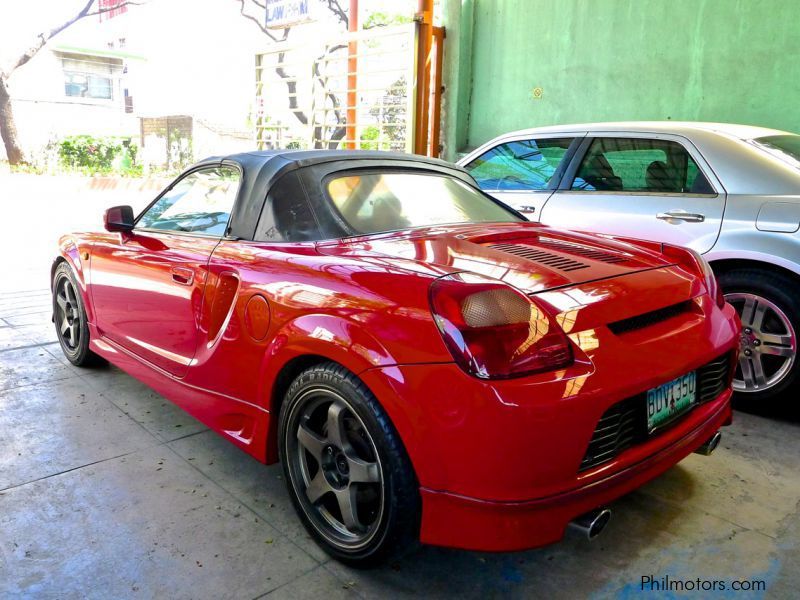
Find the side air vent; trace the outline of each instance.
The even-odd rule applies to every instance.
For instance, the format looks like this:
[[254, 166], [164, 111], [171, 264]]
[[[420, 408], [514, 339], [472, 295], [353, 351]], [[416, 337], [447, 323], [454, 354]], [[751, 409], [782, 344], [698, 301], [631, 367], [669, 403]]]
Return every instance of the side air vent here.
[[717, 397], [724, 391], [728, 383], [730, 372], [730, 355], [725, 355], [707, 364], [698, 371], [698, 402], [705, 402]]
[[614, 458], [623, 451], [646, 437], [646, 427], [642, 424], [641, 413], [641, 399], [634, 397], [617, 403], [607, 410], [598, 422], [594, 433], [580, 466], [580, 471], [587, 470]]
[[589, 265], [575, 260], [540, 250], [531, 246], [520, 244], [504, 244], [491, 244], [487, 247], [497, 250], [525, 258], [532, 261], [567, 272], [587, 268]]
[[547, 237], [539, 237], [537, 244], [542, 246], [568, 253], [570, 253], [593, 260], [610, 264], [616, 264], [628, 262], [630, 258], [628, 255], [612, 253], [604, 250], [581, 244]]
[[608, 328], [615, 334], [618, 335], [650, 326], [690, 311], [692, 307], [692, 301], [685, 301], [680, 303], [672, 305], [656, 310], [608, 324]]

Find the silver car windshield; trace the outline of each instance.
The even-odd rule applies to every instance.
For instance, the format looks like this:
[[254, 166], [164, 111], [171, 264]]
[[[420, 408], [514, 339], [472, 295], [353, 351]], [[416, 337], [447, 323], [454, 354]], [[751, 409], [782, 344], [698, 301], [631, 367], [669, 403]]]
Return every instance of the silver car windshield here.
[[761, 149], [778, 158], [796, 167], [800, 168], [800, 135], [787, 134], [785, 135], [779, 135], [769, 136], [753, 139], [752, 143]]

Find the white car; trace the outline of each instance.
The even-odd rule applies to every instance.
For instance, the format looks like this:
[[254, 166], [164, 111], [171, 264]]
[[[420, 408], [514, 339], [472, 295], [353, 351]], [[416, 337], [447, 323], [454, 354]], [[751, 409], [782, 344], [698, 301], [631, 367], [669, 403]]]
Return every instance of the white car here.
[[728, 300], [739, 311], [743, 325], [739, 366], [735, 374], [734, 388], [749, 401], [793, 400], [787, 390], [798, 383], [797, 338], [800, 324], [800, 136], [783, 131], [742, 125], [666, 121], [606, 123], [545, 127], [513, 132], [494, 139], [458, 161], [470, 172], [483, 190], [525, 214], [529, 219], [557, 227], [654, 240], [691, 247], [710, 261]]

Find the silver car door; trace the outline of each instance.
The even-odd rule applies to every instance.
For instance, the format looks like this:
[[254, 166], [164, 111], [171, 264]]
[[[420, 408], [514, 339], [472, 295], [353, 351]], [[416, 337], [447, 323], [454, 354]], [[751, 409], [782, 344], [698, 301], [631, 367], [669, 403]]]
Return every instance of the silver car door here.
[[555, 227], [655, 240], [690, 247], [703, 254], [712, 248], [719, 234], [725, 205], [725, 192], [709, 166], [688, 139], [676, 135], [615, 133], [591, 133], [586, 137], [556, 192], [549, 198], [540, 215], [540, 221]]
[[467, 169], [484, 191], [522, 213], [530, 220], [536, 221], [543, 205], [556, 188], [572, 154], [577, 150], [579, 139], [583, 135], [553, 133], [531, 136], [517, 136], [502, 138], [485, 145], [458, 162]]

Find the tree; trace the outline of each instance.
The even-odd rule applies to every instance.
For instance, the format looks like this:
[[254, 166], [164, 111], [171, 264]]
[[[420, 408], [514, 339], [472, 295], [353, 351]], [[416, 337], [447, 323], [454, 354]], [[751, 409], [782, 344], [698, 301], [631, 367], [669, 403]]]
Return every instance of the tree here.
[[[326, 141], [322, 141], [323, 125], [316, 125], [314, 131], [315, 147], [321, 147], [325, 145], [331, 149], [335, 149], [346, 134], [346, 117], [342, 109], [342, 101], [334, 94], [327, 91], [327, 77], [320, 69], [320, 64], [324, 64], [331, 55], [348, 47], [343, 44], [337, 44], [326, 48], [323, 54], [314, 62], [314, 75], [325, 92], [326, 102], [330, 103], [336, 124]], [[240, 15], [252, 22], [268, 37], [275, 42], [284, 42], [288, 40], [291, 27], [284, 28], [280, 37], [267, 28], [263, 18], [266, 13], [266, 5], [258, 0], [237, 0], [240, 5]], [[282, 51], [278, 56], [278, 65], [275, 69], [275, 73], [283, 80], [287, 88], [290, 111], [301, 124], [308, 125], [313, 120], [313, 115], [307, 115], [299, 106], [296, 81], [287, 72], [283, 65], [285, 56]], [[330, 10], [337, 22], [344, 25], [344, 29], [348, 30], [349, 20], [347, 12], [343, 9], [338, 0], [319, 0]]]
[[141, 4], [141, 2], [125, 1], [118, 4], [95, 8], [96, 0], [87, 0], [80, 10], [61, 24], [32, 36], [34, 41], [4, 68], [0, 65], [0, 136], [3, 141], [9, 163], [15, 165], [25, 163], [24, 155], [17, 139], [17, 130], [14, 118], [9, 86], [9, 79], [15, 71], [26, 64], [54, 37], [83, 18], [119, 9], [125, 6]]
[[386, 94], [382, 96], [377, 104], [370, 108], [369, 112], [380, 124], [381, 129], [377, 132], [387, 138], [389, 149], [395, 151], [405, 151], [405, 131], [396, 125], [407, 122], [407, 82], [404, 74], [386, 89]]

